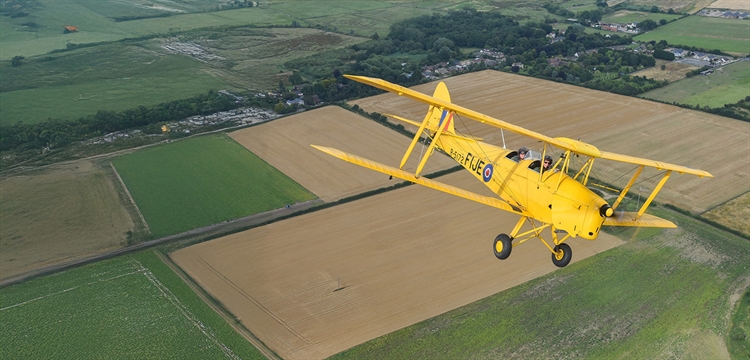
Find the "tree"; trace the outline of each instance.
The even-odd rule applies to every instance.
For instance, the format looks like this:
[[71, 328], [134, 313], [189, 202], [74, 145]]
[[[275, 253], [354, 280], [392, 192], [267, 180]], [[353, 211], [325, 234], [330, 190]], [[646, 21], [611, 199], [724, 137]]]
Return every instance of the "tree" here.
[[654, 20], [647, 19], [638, 23], [637, 27], [645, 31], [651, 30], [659, 26], [657, 24]]
[[279, 92], [282, 93], [286, 92], [286, 88], [284, 84], [283, 80], [280, 79], [279, 82]]
[[446, 61], [450, 60], [451, 56], [451, 49], [446, 46], [444, 46], [439, 50], [438, 55], [439, 59], [442, 61]]
[[21, 65], [24, 58], [26, 57], [22, 56], [14, 56], [11, 61], [11, 65], [15, 67]]
[[655, 5], [651, 7], [650, 12], [653, 13], [657, 13], [659, 12], [659, 8]]
[[374, 40], [379, 40], [380, 38], [377, 32], [376, 32], [370, 37]]
[[289, 82], [294, 85], [298, 85], [303, 83], [304, 81], [300, 74], [298, 72], [294, 72], [289, 78]]
[[662, 25], [663, 25], [667, 24], [667, 20], [665, 19], [661, 19], [660, 21], [659, 19], [659, 24]]

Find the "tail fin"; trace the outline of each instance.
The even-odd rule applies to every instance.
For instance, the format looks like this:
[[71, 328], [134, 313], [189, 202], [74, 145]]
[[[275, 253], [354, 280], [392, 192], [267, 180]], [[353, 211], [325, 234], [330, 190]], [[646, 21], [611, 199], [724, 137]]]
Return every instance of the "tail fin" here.
[[[455, 134], [453, 119], [453, 113], [447, 110], [442, 110], [432, 105], [430, 105], [424, 121], [428, 121], [426, 128], [433, 132], [436, 132], [440, 126], [444, 126], [443, 132], [446, 132], [450, 134]], [[433, 97], [447, 102], [451, 102], [450, 95], [447, 87], [444, 82], [440, 82], [434, 92]]]

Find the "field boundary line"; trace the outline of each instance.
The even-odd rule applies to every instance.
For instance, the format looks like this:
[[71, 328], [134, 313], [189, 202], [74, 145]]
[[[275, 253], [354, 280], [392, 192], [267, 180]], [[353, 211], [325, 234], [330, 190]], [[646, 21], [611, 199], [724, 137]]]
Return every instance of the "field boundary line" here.
[[195, 326], [221, 350], [227, 358], [236, 359], [240, 359], [237, 355], [233, 353], [231, 349], [216, 338], [216, 334], [211, 331], [210, 327], [205, 326], [186, 306], [181, 302], [177, 296], [173, 294], [169, 288], [162, 283], [150, 270], [137, 261], [136, 261], [141, 267], [140, 271], [163, 295], [166, 299], [174, 305], [183, 316]]
[[147, 231], [151, 231], [148, 224], [142, 214], [132, 196], [123, 180], [114, 166], [110, 160], [109, 164], [113, 171], [115, 175], [119, 181], [127, 196], [133, 205], [137, 214], [139, 216]]
[[193, 279], [188, 275], [168, 256], [159, 251], [154, 251], [157, 255], [185, 284], [189, 286], [198, 297], [216, 313], [224, 319], [226, 323], [261, 352], [265, 356], [269, 359], [276, 360], [282, 360], [274, 351], [269, 348], [247, 328], [243, 325], [235, 320], [234, 316], [214, 298], [206, 293], [205, 290], [195, 283]]

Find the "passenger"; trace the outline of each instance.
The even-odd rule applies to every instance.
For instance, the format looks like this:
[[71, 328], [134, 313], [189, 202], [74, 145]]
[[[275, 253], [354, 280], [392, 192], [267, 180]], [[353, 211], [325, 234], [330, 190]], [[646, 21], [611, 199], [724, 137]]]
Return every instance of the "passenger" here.
[[518, 150], [518, 156], [519, 160], [517, 161], [521, 161], [525, 159], [528, 154], [528, 152], [529, 150], [524, 146]]

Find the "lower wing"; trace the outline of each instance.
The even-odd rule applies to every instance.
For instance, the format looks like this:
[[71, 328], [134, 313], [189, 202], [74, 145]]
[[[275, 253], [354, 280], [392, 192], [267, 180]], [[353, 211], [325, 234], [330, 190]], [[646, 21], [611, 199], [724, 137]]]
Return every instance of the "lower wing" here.
[[377, 162], [346, 153], [337, 149], [326, 147], [311, 145], [313, 147], [328, 154], [348, 162], [392, 176], [450, 194], [523, 216], [530, 216], [522, 211], [499, 199], [481, 195], [449, 185], [422, 177], [417, 177], [412, 174], [396, 168], [381, 164]]

